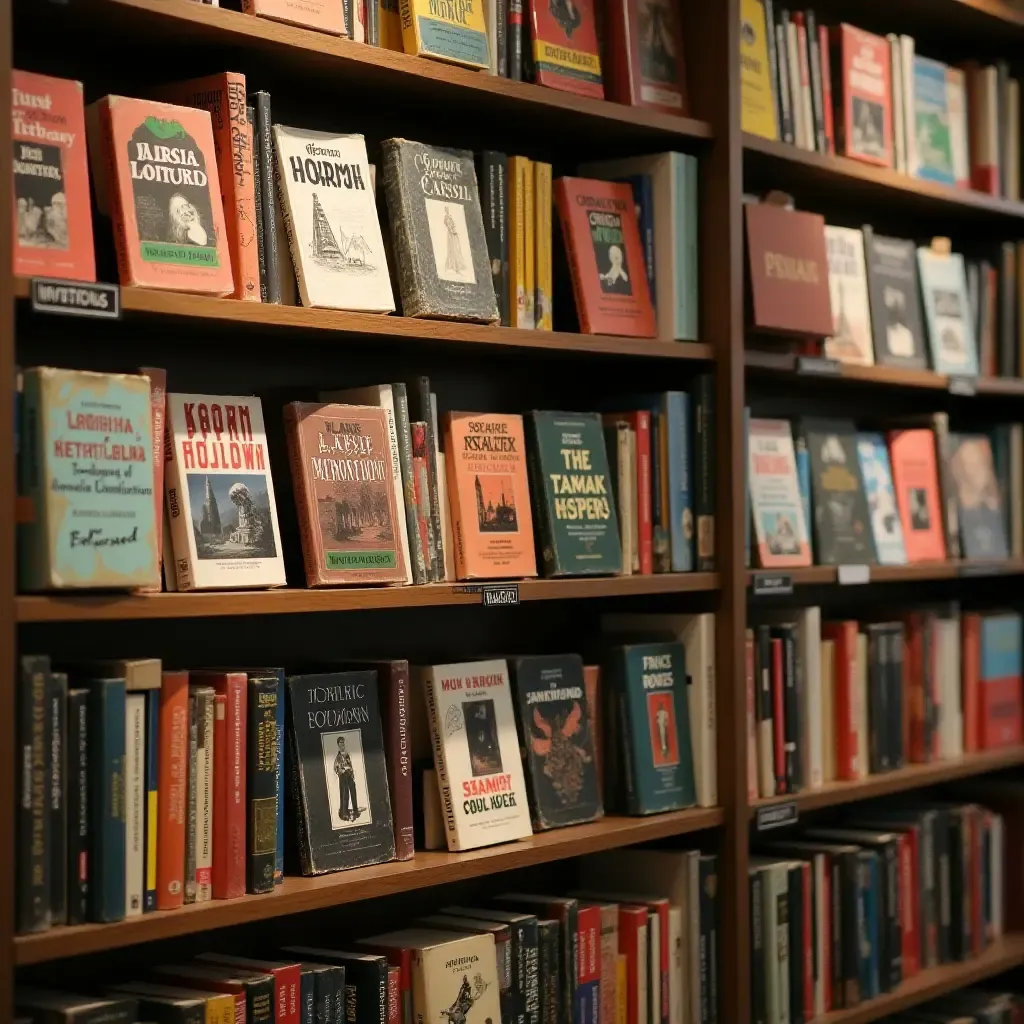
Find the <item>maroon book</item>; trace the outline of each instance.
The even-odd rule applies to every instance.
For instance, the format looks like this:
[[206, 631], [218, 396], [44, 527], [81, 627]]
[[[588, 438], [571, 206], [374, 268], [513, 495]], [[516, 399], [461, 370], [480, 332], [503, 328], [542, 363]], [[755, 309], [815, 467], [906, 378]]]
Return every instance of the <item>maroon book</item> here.
[[686, 86], [681, 15], [678, 5], [670, 0], [608, 0], [605, 26], [607, 63], [605, 69], [606, 91], [608, 98], [627, 105], [647, 107], [682, 116], [690, 115]]

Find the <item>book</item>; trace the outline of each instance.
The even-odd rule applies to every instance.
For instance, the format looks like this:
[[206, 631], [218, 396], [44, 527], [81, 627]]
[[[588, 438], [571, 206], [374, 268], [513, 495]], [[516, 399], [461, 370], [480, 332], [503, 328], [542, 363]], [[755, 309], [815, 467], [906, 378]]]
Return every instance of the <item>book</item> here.
[[178, 591], [231, 587], [264, 587], [283, 586], [285, 578], [274, 492], [261, 405], [259, 398], [169, 393], [167, 397], [169, 430], [167, 435], [165, 484], [177, 573]]
[[509, 160], [505, 154], [485, 149], [477, 158], [478, 184], [482, 214], [495, 296], [499, 313], [499, 321], [502, 326], [511, 326], [509, 306], [509, 197], [510, 193]]
[[16, 727], [18, 800], [16, 817], [17, 855], [15, 862], [17, 887], [15, 926], [19, 934], [46, 931], [51, 926], [50, 837], [50, 820], [47, 796], [50, 767], [52, 738], [50, 718], [47, 712], [47, 693], [49, 685], [50, 661], [47, 656], [30, 656], [21, 657], [19, 685], [16, 689]]
[[388, 139], [383, 141], [383, 179], [396, 259], [402, 315], [413, 317], [497, 322], [499, 318], [495, 297], [472, 154], [467, 151], [437, 148], [401, 139]]
[[600, 415], [533, 411], [528, 414], [529, 458], [534, 499], [541, 532], [540, 549], [544, 575], [555, 576], [618, 574], [623, 569], [622, 550]]
[[961, 548], [964, 558], [1002, 560], [1010, 558], [1003, 514], [1003, 498], [996, 478], [990, 437], [984, 434], [968, 434], [960, 433], [949, 436], [950, 449], [948, 463], [956, 493]]
[[620, 183], [602, 182], [590, 179], [561, 177], [555, 181], [555, 195], [565, 248], [568, 254], [577, 312], [583, 333], [600, 333], [642, 337], [655, 337], [656, 325], [647, 284], [645, 264], [630, 185]]
[[419, 682], [423, 686], [449, 850], [455, 852], [522, 838], [531, 834], [529, 807], [517, 737], [507, 663], [500, 660], [429, 666], [419, 670]]
[[489, 68], [490, 54], [483, 4], [475, 4], [464, 9], [432, 5], [422, 0], [399, 0], [399, 4], [404, 52], [473, 68]]
[[540, 161], [533, 161], [534, 178], [533, 201], [535, 227], [534, 232], [535, 259], [534, 264], [534, 286], [535, 294], [534, 309], [535, 329], [549, 331], [553, 329], [553, 304], [552, 209], [553, 205], [552, 188], [552, 164]]
[[96, 279], [82, 83], [11, 69], [11, 122], [13, 198], [13, 273], [24, 276], [47, 276], [68, 280], [91, 282]]
[[[88, 794], [88, 761], [89, 739], [87, 705], [88, 691], [78, 687], [68, 689], [67, 723], [68, 727], [66, 746], [68, 757], [67, 791], [68, 819], [67, 850], [67, 924], [84, 924], [88, 917], [90, 866], [88, 851], [90, 840]], [[19, 885], [18, 893], [27, 893], [28, 889]]]
[[529, 24], [535, 80], [538, 84], [601, 100], [605, 98], [600, 51], [594, 5], [592, 0], [578, 0], [570, 5], [550, 4], [537, 0], [529, 0]]
[[254, 165], [256, 181], [258, 241], [262, 230], [261, 293], [263, 301], [278, 304], [282, 303], [281, 261], [278, 257], [280, 216], [278, 210], [279, 200], [272, 128], [271, 97], [265, 90], [259, 90], [249, 95], [255, 120], [249, 119], [253, 125], [254, 145]]
[[156, 874], [156, 910], [176, 909], [183, 904], [185, 881], [185, 837], [187, 810], [189, 723], [189, 678], [187, 672], [163, 672], [159, 701], [158, 808], [158, 835]]
[[277, 675], [250, 675], [248, 681], [247, 710], [247, 762], [246, 785], [247, 807], [246, 850], [246, 892], [251, 893], [264, 893], [273, 891], [278, 835], [278, 772], [282, 754], [277, 724], [278, 704], [284, 698]]
[[[164, 463], [164, 450], [166, 430], [166, 369], [151, 367], [141, 367], [138, 373], [149, 378], [150, 384], [150, 401], [152, 417], [152, 443], [154, 474], [154, 509], [156, 528], [156, 544], [161, 573], [163, 569], [163, 529], [165, 512]], [[159, 591], [159, 580], [151, 587], [155, 591]]]
[[946, 559], [946, 548], [943, 532], [943, 520], [940, 502], [934, 433], [926, 429], [892, 430], [888, 437], [895, 490], [901, 519], [908, 562]]
[[981, 749], [989, 749], [1021, 743], [1022, 737], [1022, 717], [1024, 713], [1024, 700], [1022, 694], [1021, 616], [1017, 614], [1010, 613], [998, 615], [985, 615], [981, 617], [980, 646], [978, 727], [978, 740]]
[[444, 450], [447, 468], [448, 491], [455, 543], [456, 572], [459, 579], [476, 579], [530, 577], [537, 576], [530, 497], [525, 456], [523, 419], [520, 415], [450, 412], [444, 416]]
[[832, 28], [833, 55], [832, 59], [833, 75], [839, 86], [837, 105], [837, 153], [887, 168], [893, 164], [891, 66], [888, 43], [885, 39], [848, 24], [840, 24]]
[[124, 804], [126, 847], [126, 884], [125, 917], [143, 914], [145, 838], [145, 800], [146, 694], [139, 692], [128, 692], [126, 698], [125, 720], [126, 726], [124, 772]]
[[880, 565], [903, 565], [907, 560], [902, 529], [891, 472], [888, 451], [883, 436], [878, 432], [857, 433], [856, 444], [861, 476], [864, 487], [875, 550]]
[[291, 799], [288, 805], [295, 821], [302, 874], [308, 875], [387, 862], [396, 856], [375, 670], [292, 676], [287, 679], [288, 750]]
[[189, 899], [189, 882], [186, 883], [186, 902], [204, 902], [212, 899], [213, 857], [214, 773], [214, 740], [215, 692], [212, 687], [199, 684], [190, 686], [190, 710], [194, 710], [196, 742], [195, 775], [195, 791], [189, 793], [190, 813], [195, 812], [195, 862], [193, 899]]
[[607, 35], [607, 62], [604, 68], [606, 98], [629, 105], [647, 107], [682, 116], [689, 116], [689, 102], [685, 70], [683, 33], [680, 12], [670, 3], [635, 0], [617, 0], [606, 13], [603, 27]]
[[872, 365], [874, 358], [863, 235], [859, 229], [825, 225], [825, 231], [828, 259], [830, 297], [833, 320], [833, 334], [825, 342], [824, 349], [826, 356], [855, 365]]
[[98, 996], [79, 995], [51, 990], [41, 990], [18, 984], [14, 991], [13, 1004], [18, 1011], [29, 1014], [29, 1019], [40, 1024], [89, 1024], [94, 1021], [104, 1024], [133, 1024], [138, 1019], [139, 1005], [137, 999], [128, 995]]
[[210, 112], [189, 107], [112, 95], [99, 100], [87, 110], [91, 165], [99, 211], [112, 217], [121, 284], [227, 296], [235, 290], [220, 189]]
[[597, 782], [595, 745], [588, 699], [585, 689], [582, 658], [574, 654], [519, 657], [511, 662], [519, 729], [533, 826], [537, 831], [595, 820], [603, 815], [603, 806]]
[[774, 32], [774, 25], [766, 24], [765, 9], [762, 0], [741, 0], [740, 47], [741, 122], [742, 130], [772, 140], [780, 138], [776, 111], [775, 92], [769, 56], [768, 32]]
[[863, 228], [875, 360], [879, 363], [918, 369], [927, 369], [928, 361], [917, 274], [915, 247], [913, 241], [893, 238], [876, 234], [869, 225]]
[[940, 253], [929, 247], [919, 247], [917, 251], [921, 288], [930, 344], [933, 369], [938, 373], [974, 376], [978, 371], [977, 351], [972, 321], [970, 316], [963, 256], [958, 253]]
[[342, 4], [335, 0], [242, 0], [242, 10], [247, 14], [292, 24], [336, 35], [351, 35], [351, 29], [346, 27]]
[[949, 102], [947, 94], [947, 66], [941, 62], [915, 54], [913, 61], [913, 76], [914, 120], [912, 126], [915, 139], [915, 162], [912, 170], [916, 177], [955, 186], [957, 180], [953, 164]]
[[284, 218], [302, 306], [374, 312], [392, 312], [395, 308], [364, 138], [360, 135], [344, 135], [273, 125], [273, 133]]
[[502, 1021], [499, 997], [500, 987], [493, 934], [461, 935], [446, 933], [422, 936], [413, 946], [411, 970], [416, 1001], [417, 1018], [436, 1020], [452, 1008], [466, 1024], [486, 1024], [487, 1020]]
[[534, 278], [536, 253], [533, 242], [534, 220], [532, 212], [534, 193], [534, 162], [523, 156], [512, 156], [509, 160], [509, 184], [510, 196], [508, 213], [509, 267], [507, 300], [510, 312], [510, 326], [534, 330], [536, 321]]
[[22, 428], [19, 455], [21, 492], [33, 507], [32, 520], [18, 524], [19, 588], [31, 591], [93, 587], [122, 588], [160, 585], [154, 498], [154, 466], [149, 380], [144, 376], [32, 367], [24, 370], [21, 403]]
[[68, 753], [66, 744], [68, 732], [68, 676], [62, 672], [49, 672], [46, 685], [46, 727], [49, 731], [49, 761], [47, 779], [46, 807], [49, 845], [48, 869], [50, 921], [52, 925], [66, 924], [68, 920]]

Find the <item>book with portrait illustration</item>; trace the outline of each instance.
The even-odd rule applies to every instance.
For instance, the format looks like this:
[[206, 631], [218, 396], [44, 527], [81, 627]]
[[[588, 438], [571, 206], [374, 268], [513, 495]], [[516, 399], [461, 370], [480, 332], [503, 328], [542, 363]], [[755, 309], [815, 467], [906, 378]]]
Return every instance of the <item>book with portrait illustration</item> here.
[[285, 831], [297, 840], [298, 857], [303, 876], [388, 862], [396, 855], [375, 670], [363, 670], [291, 676], [287, 680], [287, 767], [290, 796], [285, 808], [294, 818]]
[[892, 477], [888, 452], [883, 436], [876, 432], [858, 433], [856, 440], [857, 452], [877, 558], [880, 565], [903, 565], [907, 560], [902, 528]]
[[599, 99], [605, 99], [594, 0], [529, 0], [529, 29], [534, 67], [534, 80], [541, 85]]
[[509, 969], [504, 963], [498, 968], [494, 936], [490, 934], [461, 935], [457, 933], [431, 930], [408, 932], [402, 945], [411, 951], [411, 984], [417, 1022], [440, 1024], [499, 1024], [503, 1019], [500, 1000], [502, 980], [508, 977]]
[[888, 437], [894, 484], [903, 530], [907, 561], [911, 563], [933, 560], [944, 560], [947, 555], [940, 498], [935, 435], [930, 429], [917, 428], [890, 431]]
[[964, 557], [968, 559], [1004, 560], [1009, 557], [1002, 498], [996, 474], [990, 437], [982, 434], [949, 434], [949, 466], [957, 497], [958, 515], [961, 545]]
[[825, 355], [844, 363], [859, 365], [872, 365], [874, 360], [863, 235], [860, 229], [825, 225], [825, 235], [828, 257], [830, 297], [833, 320], [833, 334], [823, 342]]
[[418, 685], [423, 687], [449, 851], [457, 852], [522, 838], [532, 834], [526, 788], [514, 714], [508, 668], [505, 659], [429, 666], [418, 669]]
[[112, 218], [121, 284], [224, 296], [235, 290], [218, 173], [211, 118], [209, 111], [148, 100], [110, 95], [91, 105], [86, 112], [90, 141], [89, 151], [99, 211]]
[[682, 116], [690, 115], [685, 71], [681, 9], [670, 0], [615, 0], [607, 9], [604, 26], [607, 42], [604, 72], [607, 98], [626, 105], [647, 107]]
[[869, 225], [862, 229], [863, 234], [874, 343], [875, 358], [878, 363], [917, 369], [927, 369], [928, 361], [917, 272], [916, 247], [913, 241], [876, 234]]

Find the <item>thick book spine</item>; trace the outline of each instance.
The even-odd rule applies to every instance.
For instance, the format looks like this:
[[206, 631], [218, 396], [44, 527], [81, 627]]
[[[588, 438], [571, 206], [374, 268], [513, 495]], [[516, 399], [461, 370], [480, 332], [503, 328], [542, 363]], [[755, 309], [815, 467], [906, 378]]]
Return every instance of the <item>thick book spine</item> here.
[[774, 770], [774, 703], [772, 686], [770, 626], [759, 625], [756, 634], [756, 701], [755, 705], [757, 730], [756, 740], [759, 789], [761, 798], [776, 796], [776, 782]]
[[284, 754], [285, 734], [285, 710], [284, 682], [283, 677], [278, 679], [278, 694], [275, 712], [276, 720], [276, 741], [274, 749], [274, 762], [276, 801], [275, 813], [276, 829], [274, 871], [274, 885], [283, 884], [284, 872], [284, 799], [285, 777]]
[[68, 859], [67, 866], [68, 888], [68, 924], [81, 924], [87, 920], [90, 877], [89, 838], [88, 752], [89, 740], [87, 702], [88, 691], [81, 689], [71, 689], [68, 695], [68, 728], [67, 739], [68, 761]]
[[49, 717], [49, 786], [48, 791], [50, 859], [49, 864], [50, 901], [51, 925], [67, 924], [68, 908], [68, 848], [67, 835], [68, 827], [66, 787], [68, 774], [67, 729], [67, 705], [68, 683], [67, 674], [50, 672], [48, 680], [47, 697]]
[[277, 708], [281, 698], [279, 680], [271, 678], [251, 678], [249, 682], [248, 700], [247, 773], [247, 796], [248, 810], [246, 887], [249, 893], [264, 893], [273, 891], [277, 844], [277, 768], [279, 748]]
[[452, 808], [452, 797], [449, 773], [447, 767], [445, 752], [445, 747], [437, 717], [436, 699], [434, 694], [432, 681], [423, 680], [423, 689], [434, 758], [441, 798], [441, 804], [445, 825], [447, 842], [450, 850], [454, 852], [459, 849], [459, 838], [457, 826]]
[[812, 8], [805, 11], [807, 47], [810, 76], [810, 89], [815, 147], [818, 153], [827, 152], [827, 143], [825, 134], [824, 99], [818, 29], [816, 17]]
[[18, 765], [17, 866], [17, 931], [21, 933], [46, 930], [50, 926], [49, 837], [50, 828], [48, 763], [50, 754], [48, 700], [49, 659], [44, 656], [26, 656], [21, 659], [21, 684], [17, 691], [18, 723], [17, 733]]
[[751, 980], [750, 1002], [751, 1008], [751, 1024], [768, 1024], [768, 1014], [765, 971], [765, 949], [763, 919], [763, 896], [764, 878], [761, 870], [756, 868], [751, 870], [749, 877], [749, 909]]
[[189, 702], [188, 750], [187, 773], [188, 778], [185, 845], [184, 904], [190, 904], [196, 902], [196, 867], [198, 792], [198, 741], [199, 721], [197, 697], [190, 693]]
[[145, 773], [146, 789], [145, 824], [145, 883], [143, 909], [147, 913], [157, 909], [157, 873], [159, 804], [158, 799], [158, 762], [160, 743], [160, 690], [151, 690], [146, 693], [146, 732], [145, 745], [146, 767]]
[[696, 377], [694, 393], [694, 519], [696, 530], [696, 571], [714, 571], [716, 566], [715, 515], [715, 404], [714, 397], [715, 377], [709, 373]]
[[559, 954], [559, 922], [551, 920], [540, 920], [538, 924], [540, 1001], [540, 1016], [541, 1024], [565, 1024], [561, 1021], [559, 1009], [560, 1005], [558, 958]]
[[255, 144], [257, 136], [256, 123], [256, 108], [252, 105], [247, 105], [246, 111], [250, 134], [253, 145], [253, 180], [258, 271], [260, 290], [260, 301], [267, 302], [267, 279], [264, 228], [262, 205], [263, 178], [259, 160], [255, 153]]
[[805, 1003], [803, 962], [804, 958], [804, 947], [807, 937], [804, 932], [803, 885], [803, 865], [796, 861], [787, 871], [787, 926], [789, 1010], [789, 1024], [804, 1024], [804, 1007]]
[[143, 914], [145, 880], [145, 803], [146, 797], [145, 776], [146, 706], [146, 693], [132, 692], [126, 696], [125, 758], [124, 767], [124, 798], [126, 845], [126, 887], [125, 916], [134, 916]]
[[798, 662], [796, 628], [791, 626], [779, 627], [779, 636], [782, 641], [783, 655], [783, 672], [785, 715], [785, 756], [787, 789], [791, 794], [802, 789], [803, 775], [800, 728], [800, 705], [798, 689]]
[[444, 563], [443, 533], [441, 527], [440, 502], [443, 500], [439, 489], [437, 424], [431, 412], [431, 398], [429, 377], [422, 376], [417, 379], [418, 400], [420, 412], [426, 424], [427, 456], [429, 476], [431, 531], [434, 548], [431, 554], [432, 574], [431, 581], [444, 581]]
[[382, 712], [385, 724], [386, 764], [394, 830], [396, 861], [411, 860], [414, 856], [412, 779], [409, 716], [409, 667], [406, 661], [391, 662], [387, 679], [381, 680]]
[[185, 833], [187, 806], [189, 722], [188, 672], [164, 672], [160, 694], [160, 735], [158, 765], [159, 777], [158, 800], [157, 903], [158, 910], [174, 909], [182, 905], [184, 895], [185, 869]]
[[264, 263], [267, 295], [265, 301], [277, 304], [281, 304], [281, 294], [277, 250], [278, 246], [276, 216], [277, 197], [274, 185], [274, 145], [273, 141], [270, 96], [268, 92], [261, 90], [251, 95], [255, 99], [256, 129], [254, 135], [255, 162], [259, 164], [261, 192], [261, 208], [264, 242]]
[[773, 726], [773, 737], [775, 788], [777, 794], [789, 793], [788, 782], [786, 739], [786, 698], [784, 648], [782, 639], [773, 636], [770, 642], [770, 662]]
[[418, 524], [411, 428], [407, 389], [404, 381], [391, 384], [392, 390], [402, 483], [413, 583], [418, 584], [427, 582], [426, 557]]

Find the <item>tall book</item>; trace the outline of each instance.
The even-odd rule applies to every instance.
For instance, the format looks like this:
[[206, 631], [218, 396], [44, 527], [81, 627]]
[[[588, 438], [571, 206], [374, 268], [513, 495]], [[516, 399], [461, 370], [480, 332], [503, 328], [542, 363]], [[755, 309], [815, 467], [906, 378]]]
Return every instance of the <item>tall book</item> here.
[[510, 317], [510, 326], [525, 329], [534, 329], [536, 325], [535, 282], [536, 257], [534, 239], [534, 162], [526, 157], [517, 155], [509, 158], [508, 166], [509, 194], [508, 223], [509, 252], [508, 301]]
[[875, 550], [880, 565], [902, 565], [907, 561], [901, 522], [893, 483], [887, 446], [883, 437], [879, 432], [858, 433], [856, 440], [857, 452], [868, 510]]
[[351, 30], [347, 29], [342, 4], [336, 0], [272, 0], [242, 0], [242, 9], [245, 13], [272, 20], [279, 21], [336, 35], [351, 35]]
[[183, 903], [185, 880], [185, 837], [187, 806], [189, 725], [188, 672], [163, 672], [159, 700], [158, 809], [158, 842], [156, 856], [156, 910], [168, 910], [180, 907]]
[[267, 91], [259, 90], [249, 95], [252, 105], [246, 109], [253, 112], [254, 161], [258, 217], [258, 242], [262, 233], [261, 292], [264, 301], [280, 305], [283, 299], [280, 266], [283, 260], [278, 257], [280, 231], [278, 210], [279, 200], [275, 171], [276, 167], [272, 128], [271, 97]]
[[[152, 445], [154, 469], [154, 509], [156, 528], [156, 542], [161, 574], [163, 570], [163, 529], [166, 512], [165, 505], [164, 470], [164, 450], [166, 430], [166, 369], [153, 367], [140, 367], [139, 373], [149, 378], [152, 431]], [[159, 592], [160, 586], [159, 580], [149, 589]]]
[[592, 0], [579, 0], [571, 6], [550, 5], [538, 0], [528, 0], [529, 22], [535, 80], [538, 84], [601, 100], [605, 98], [596, 16]]
[[1022, 720], [1024, 716], [1024, 699], [1022, 695], [1022, 659], [1021, 618], [1018, 613], [981, 616], [980, 643], [978, 722], [978, 740], [981, 749], [989, 749], [1021, 743], [1022, 738]]
[[534, 221], [534, 286], [535, 296], [534, 307], [535, 329], [549, 331], [553, 329], [553, 243], [552, 220], [553, 199], [552, 194], [552, 164], [541, 161], [533, 161], [534, 183], [533, 197]]
[[944, 538], [942, 508], [940, 500], [935, 441], [932, 431], [926, 429], [892, 430], [888, 438], [895, 487], [908, 561], [914, 562], [945, 559], [947, 552]]
[[930, 343], [933, 369], [938, 373], [974, 376], [978, 371], [978, 356], [974, 331], [969, 307], [966, 278], [963, 256], [959, 253], [939, 252], [932, 248], [919, 247], [917, 251], [922, 295]]
[[49, 733], [49, 757], [46, 809], [48, 817], [49, 845], [48, 867], [50, 916], [52, 925], [68, 924], [68, 754], [67, 747], [68, 725], [68, 676], [62, 672], [49, 672], [46, 689], [46, 720]]
[[509, 161], [505, 154], [486, 149], [478, 157], [478, 183], [483, 220], [493, 284], [499, 315], [499, 321], [502, 326], [510, 326], [509, 299], [509, 187]]
[[179, 590], [281, 586], [286, 582], [261, 402], [258, 398], [170, 393], [167, 397], [169, 425], [166, 448], [166, 491]]
[[864, 226], [863, 231], [875, 358], [878, 363], [918, 369], [927, 368], [928, 361], [917, 274], [915, 246], [912, 241], [876, 235], [870, 226]]
[[741, 117], [742, 130], [772, 140], [780, 138], [775, 98], [775, 88], [769, 56], [768, 33], [774, 33], [774, 25], [766, 21], [764, 0], [741, 0], [741, 22], [739, 59], [740, 63]]
[[858, 365], [872, 365], [874, 360], [863, 234], [859, 229], [826, 225], [825, 232], [828, 256], [830, 293], [833, 321], [833, 335], [825, 341], [825, 355], [843, 362]]
[[[681, 12], [671, 3], [647, 6], [635, 0], [617, 0], [609, 9], [605, 16], [604, 30], [607, 35], [607, 63], [604, 69], [606, 94], [609, 99], [632, 106], [642, 106], [682, 116], [688, 116], [689, 106], [684, 57], [684, 47]], [[647, 29], [656, 23], [660, 30], [654, 34]]]
[[454, 1006], [464, 1024], [484, 1024], [488, 1021], [502, 1021], [499, 997], [500, 983], [493, 936], [489, 934], [459, 936], [435, 932], [434, 936], [424, 935], [413, 947], [411, 967], [417, 1019], [437, 1019]]
[[16, 872], [17, 892], [15, 926], [19, 933], [45, 931], [51, 926], [51, 908], [49, 846], [50, 821], [47, 796], [52, 737], [47, 709], [47, 694], [50, 672], [50, 662], [47, 656], [21, 656], [21, 674], [16, 693], [17, 726], [15, 732], [18, 794], [16, 825]]
[[891, 64], [888, 44], [885, 39], [848, 24], [840, 24], [832, 29], [832, 65], [834, 81], [838, 87], [833, 90], [837, 97], [837, 153], [877, 165], [889, 167], [893, 165]]
[[996, 477], [990, 438], [984, 434], [952, 434], [949, 438], [950, 449], [949, 468], [956, 492], [961, 547], [965, 559], [1006, 560], [1009, 554], [1003, 511], [1003, 499]]
[[915, 138], [915, 162], [912, 172], [920, 178], [954, 186], [957, 181], [953, 160], [947, 78], [948, 67], [941, 62], [915, 54], [913, 61], [913, 75], [914, 120], [911, 127]]
[[247, 808], [246, 851], [246, 889], [248, 893], [264, 893], [273, 891], [278, 840], [278, 817], [280, 813], [278, 793], [278, 776], [282, 753], [277, 721], [279, 702], [285, 698], [277, 675], [253, 675], [248, 680], [247, 713], [247, 763], [246, 786]]
[[129, 692], [126, 697], [125, 724], [124, 792], [126, 881], [125, 917], [141, 915], [144, 911], [145, 867], [145, 818], [146, 785], [145, 774], [146, 748], [146, 694], [141, 692]]

